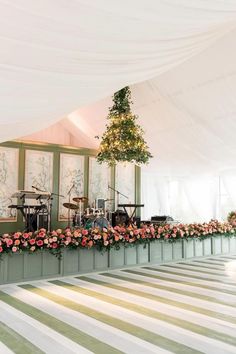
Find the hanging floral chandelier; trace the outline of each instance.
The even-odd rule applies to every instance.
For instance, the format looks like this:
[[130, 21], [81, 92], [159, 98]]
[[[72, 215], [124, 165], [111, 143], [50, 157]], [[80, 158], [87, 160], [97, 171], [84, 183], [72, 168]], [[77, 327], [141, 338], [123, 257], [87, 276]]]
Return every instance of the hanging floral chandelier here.
[[131, 92], [129, 87], [125, 87], [113, 95], [113, 106], [109, 108], [109, 113], [107, 118], [109, 122], [106, 126], [106, 130], [102, 136], [98, 155], [96, 160], [100, 163], [107, 162], [110, 166], [114, 165], [118, 162], [124, 162], [126, 161], [138, 164], [146, 164], [152, 156], [148, 150], [148, 146], [143, 138], [144, 132], [140, 126], [136, 124], [137, 116], [132, 114], [130, 106], [132, 104], [131, 99]]

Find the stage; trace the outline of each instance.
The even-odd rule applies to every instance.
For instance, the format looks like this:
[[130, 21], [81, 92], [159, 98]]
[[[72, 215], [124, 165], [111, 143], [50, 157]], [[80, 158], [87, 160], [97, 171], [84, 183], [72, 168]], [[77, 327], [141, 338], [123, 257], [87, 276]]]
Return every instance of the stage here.
[[146, 244], [137, 244], [128, 246], [120, 245], [120, 249], [110, 248], [112, 249], [100, 251], [95, 248], [85, 249], [79, 248], [75, 250], [70, 249], [66, 249], [61, 250], [61, 256], [57, 257], [49, 252], [48, 250], [38, 251], [33, 254], [26, 252], [12, 254], [2, 254], [0, 264], [0, 284], [17, 282], [36, 279], [41, 279], [53, 277], [62, 277], [66, 275], [80, 274], [92, 272], [104, 271], [140, 265], [157, 265], [181, 260], [196, 259], [213, 255], [228, 255], [236, 253], [236, 237], [214, 236], [202, 240], [198, 239], [178, 240], [175, 242], [170, 242], [162, 240], [156, 240]]

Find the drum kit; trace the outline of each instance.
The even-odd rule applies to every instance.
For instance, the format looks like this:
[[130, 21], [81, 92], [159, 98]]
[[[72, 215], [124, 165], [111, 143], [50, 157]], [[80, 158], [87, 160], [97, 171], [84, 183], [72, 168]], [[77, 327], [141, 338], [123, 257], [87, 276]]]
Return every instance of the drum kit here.
[[105, 227], [107, 228], [110, 224], [107, 217], [110, 213], [105, 210], [105, 203], [114, 199], [104, 199], [104, 208], [97, 208], [97, 200], [94, 201], [92, 208], [88, 207], [85, 210], [85, 205], [88, 201], [88, 197], [72, 197], [73, 202], [63, 203], [63, 206], [68, 209], [68, 225], [70, 228], [71, 216], [71, 212], [74, 212], [72, 219], [73, 223], [73, 227], [84, 227], [85, 229], [89, 229], [93, 227], [103, 228]]
[[[116, 203], [118, 208], [121, 207], [125, 210], [118, 209], [114, 212], [107, 210], [106, 206], [106, 202], [114, 201], [114, 199], [95, 199], [92, 205], [92, 208], [88, 207], [86, 208], [88, 201], [88, 197], [74, 197], [71, 203], [71, 192], [74, 187], [74, 182], [67, 193], [69, 201], [67, 203], [63, 203], [63, 206], [68, 209], [68, 227], [72, 226], [70, 225], [73, 219], [73, 227], [82, 227], [86, 229], [97, 227], [101, 229], [105, 227], [117, 225], [128, 225], [134, 223], [134, 216], [137, 208], [145, 206], [142, 204], [132, 204], [128, 203], [124, 204], [119, 204], [119, 199], [120, 195], [128, 199], [128, 197], [112, 187], [108, 185], [108, 189], [110, 189], [116, 193]], [[132, 210], [129, 216], [127, 208]], [[75, 213], [71, 219], [71, 212]]]

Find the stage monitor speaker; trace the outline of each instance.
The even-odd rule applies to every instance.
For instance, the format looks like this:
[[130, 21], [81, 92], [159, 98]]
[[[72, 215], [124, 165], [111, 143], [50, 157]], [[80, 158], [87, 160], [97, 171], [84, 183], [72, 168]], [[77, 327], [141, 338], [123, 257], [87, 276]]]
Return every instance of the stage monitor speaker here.
[[112, 213], [112, 224], [113, 228], [115, 226], [122, 225], [126, 225], [128, 221], [128, 217], [126, 213], [122, 210], [117, 210], [117, 211]]

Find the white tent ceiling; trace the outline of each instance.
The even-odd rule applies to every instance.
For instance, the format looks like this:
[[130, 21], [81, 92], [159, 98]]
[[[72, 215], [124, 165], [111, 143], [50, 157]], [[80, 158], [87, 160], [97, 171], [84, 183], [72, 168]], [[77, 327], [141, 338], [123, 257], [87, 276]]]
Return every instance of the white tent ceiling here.
[[78, 126], [78, 143], [81, 135], [84, 146], [96, 147], [95, 135], [101, 134], [104, 127], [107, 108], [111, 103], [110, 98], [102, 99], [125, 85], [132, 85], [134, 112], [140, 115], [140, 122], [146, 131], [146, 139], [155, 157], [150, 167], [162, 174], [175, 174], [220, 173], [233, 170], [236, 156], [236, 143], [234, 137], [234, 129], [236, 125], [236, 74], [236, 42], [236, 2], [228, 0], [124, 0], [119, 1], [103, 0], [96, 1], [84, 0], [67, 0], [34, 2], [27, 0], [0, 0], [0, 36], [1, 40], [0, 53], [0, 141], [18, 138], [37, 131], [54, 123], [63, 117], [68, 116], [68, 128], [72, 123]]

